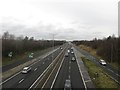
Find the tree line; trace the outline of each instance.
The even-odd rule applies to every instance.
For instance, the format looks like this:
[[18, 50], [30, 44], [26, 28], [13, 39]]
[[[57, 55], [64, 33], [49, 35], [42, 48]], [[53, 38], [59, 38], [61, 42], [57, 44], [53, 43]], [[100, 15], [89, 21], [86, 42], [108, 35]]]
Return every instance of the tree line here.
[[17, 37], [15, 35], [11, 34], [7, 31], [8, 32], [4, 32], [4, 34], [2, 36], [2, 57], [8, 57], [8, 55], [11, 51], [12, 53], [13, 51], [14, 55], [18, 55], [24, 53], [28, 51], [32, 51], [41, 50], [51, 47], [53, 47], [53, 45], [55, 46], [61, 45], [66, 42], [64, 41], [62, 41], [54, 40], [54, 44], [53, 44], [53, 40], [35, 40], [34, 37], [30, 37], [26, 36], [25, 37], [21, 36]]
[[114, 36], [110, 36], [106, 38], [102, 39], [98, 39], [96, 38], [92, 40], [88, 41], [84, 40], [80, 41], [75, 40], [77, 41], [73, 41], [73, 43], [77, 45], [82, 45], [80, 44], [88, 46], [94, 49], [96, 49], [97, 53], [97, 55], [101, 56], [101, 57], [111, 63], [112, 62], [118, 62], [120, 65], [120, 59], [119, 61], [120, 57], [120, 45], [119, 47], [120, 43], [120, 37], [116, 37], [113, 35]]

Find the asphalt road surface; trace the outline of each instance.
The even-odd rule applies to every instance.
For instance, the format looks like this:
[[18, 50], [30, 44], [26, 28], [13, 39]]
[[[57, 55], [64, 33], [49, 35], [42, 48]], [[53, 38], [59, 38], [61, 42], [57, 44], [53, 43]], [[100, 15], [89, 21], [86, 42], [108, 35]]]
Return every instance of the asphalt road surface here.
[[65, 80], [69, 79], [71, 82], [71, 88], [85, 88], [80, 74], [78, 66], [76, 61], [71, 61], [72, 57], [75, 57], [74, 54], [69, 53], [68, 56], [69, 57], [65, 57], [61, 68], [58, 75], [56, 79], [56, 81], [53, 87], [54, 88], [64, 88], [65, 86]]

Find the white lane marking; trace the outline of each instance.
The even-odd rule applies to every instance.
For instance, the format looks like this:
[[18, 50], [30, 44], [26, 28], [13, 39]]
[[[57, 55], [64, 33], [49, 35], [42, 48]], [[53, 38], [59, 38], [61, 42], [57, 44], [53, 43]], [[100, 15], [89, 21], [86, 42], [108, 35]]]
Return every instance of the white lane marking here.
[[68, 77], [70, 80], [70, 75]]
[[71, 69], [70, 65], [69, 67], [69, 71]]
[[70, 74], [70, 70], [69, 68], [69, 72]]
[[117, 73], [116, 75], [120, 77], [119, 73], [118, 75]]
[[1, 83], [0, 84], [0, 85], [6, 82], [16, 76], [22, 72], [19, 72], [17, 73], [12, 76]]
[[36, 71], [38, 69], [36, 68], [33, 70]]
[[44, 62], [43, 63], [44, 65]]
[[22, 79], [18, 82], [20, 83], [24, 81], [24, 79]]
[[91, 82], [91, 80], [87, 80], [84, 82]]
[[69, 61], [69, 64], [71, 64], [71, 61]]
[[110, 69], [107, 69], [112, 72], [114, 72]]
[[[0, 85], [3, 84], [11, 79], [21, 73], [21, 69], [20, 72], [17, 73], [12, 76], [4, 81], [0, 83]], [[34, 63], [29, 66], [32, 66], [38, 62], [41, 60], [37, 61]], [[49, 55], [53, 52], [58, 50], [57, 48], [56, 50], [52, 51], [47, 55]], [[44, 56], [43, 59], [46, 57], [48, 56]]]
[[118, 81], [114, 78], [108, 74], [106, 72], [107, 75], [115, 81], [120, 84], [120, 82]]
[[52, 90], [54, 84], [58, 75], [61, 68], [64, 60], [66, 58], [63, 58], [59, 68], [54, 79], [50, 88], [50, 90]]
[[[40, 76], [35, 80], [35, 82], [31, 85], [28, 90], [31, 90], [32, 87], [35, 85], [35, 87], [37, 87], [39, 83], [37, 83], [38, 81], [39, 80], [39, 82], [42, 80], [39, 80], [42, 76], [44, 77], [43, 75], [45, 75], [46, 70], [47, 71], [53, 63], [55, 62], [55, 60], [54, 61], [52, 61], [52, 63], [49, 65]], [[57, 56], [56, 59], [62, 52]], [[64, 50], [63, 51], [64, 51]], [[36, 83], [37, 83], [37, 84]], [[35, 85], [36, 84], [36, 85]]]
[[75, 55], [76, 59], [79, 70], [80, 74], [82, 78], [83, 83], [85, 88], [85, 90], [87, 90], [87, 87], [84, 79], [83, 76], [81, 69], [78, 63], [78, 59], [77, 58], [75, 53]]

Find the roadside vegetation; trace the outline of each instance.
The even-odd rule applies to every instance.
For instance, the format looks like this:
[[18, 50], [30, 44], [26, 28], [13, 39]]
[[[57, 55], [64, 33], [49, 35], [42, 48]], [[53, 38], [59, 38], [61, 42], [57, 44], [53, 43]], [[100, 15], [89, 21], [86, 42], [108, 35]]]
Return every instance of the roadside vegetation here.
[[110, 36], [106, 38], [102, 39], [98, 39], [96, 38], [90, 41], [83, 41], [85, 40], [81, 41], [74, 41], [72, 42], [81, 48], [81, 49], [85, 50], [90, 53], [94, 56], [100, 59], [103, 59], [108, 63], [114, 67], [118, 69], [120, 68], [120, 59], [119, 61], [120, 55], [120, 45], [119, 47], [120, 43], [120, 37], [118, 37], [118, 38], [113, 35], [114, 36]]
[[85, 65], [92, 80], [96, 88], [112, 88], [114, 90], [114, 88], [119, 89], [120, 87], [118, 83], [117, 83], [106, 74], [102, 69], [103, 68], [101, 68], [97, 66], [92, 62], [88, 59], [84, 58], [86, 57], [81, 57], [81, 58]]
[[[32, 53], [38, 52], [42, 50], [44, 50], [48, 48], [53, 47], [53, 40], [35, 40], [34, 37], [30, 37], [26, 36], [25, 37], [21, 36], [16, 37], [15, 35], [11, 34], [8, 32], [4, 32], [4, 35], [3, 33], [1, 40], [2, 38], [2, 61], [4, 65], [10, 63], [12, 63], [14, 61], [19, 59], [19, 58], [21, 59], [25, 57], [27, 54], [27, 56]], [[64, 41], [60, 41], [54, 40], [54, 46], [58, 46], [63, 44], [64, 43], [66, 42]]]

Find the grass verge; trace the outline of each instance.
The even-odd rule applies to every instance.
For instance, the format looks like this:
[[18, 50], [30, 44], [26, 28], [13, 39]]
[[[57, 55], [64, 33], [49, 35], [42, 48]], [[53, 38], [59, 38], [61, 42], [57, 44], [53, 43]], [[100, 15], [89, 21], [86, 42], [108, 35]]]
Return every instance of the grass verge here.
[[88, 59], [84, 58], [86, 57], [81, 57], [82, 60], [87, 68], [89, 74], [96, 88], [111, 88], [115, 89], [113, 88], [119, 89], [120, 87], [120, 85], [108, 76], [103, 70], [102, 68], [101, 70], [101, 68], [97, 66], [92, 62]]
[[[2, 66], [10, 64], [21, 60], [24, 60], [24, 58], [28, 58], [28, 54], [32, 53], [31, 52], [35, 54], [33, 55], [37, 55], [33, 58], [40, 56], [38, 55], [42, 55], [47, 52], [53, 49], [53, 48], [50, 47], [50, 48], [45, 49], [41, 50], [33, 51], [22, 53], [24, 54], [14, 56], [14, 58], [10, 59], [9, 57], [5, 58], [2, 58], [2, 65], [1, 63]], [[59, 46], [54, 47], [57, 48]]]
[[[97, 49], [93, 49], [90, 47], [83, 45], [79, 45], [78, 47], [83, 50], [87, 51], [88, 52], [95, 57], [99, 59], [102, 59], [102, 57], [98, 56], [97, 53]], [[114, 62], [110, 63], [106, 61], [106, 62], [116, 69], [119, 70], [120, 66], [117, 62], [112, 63]]]

